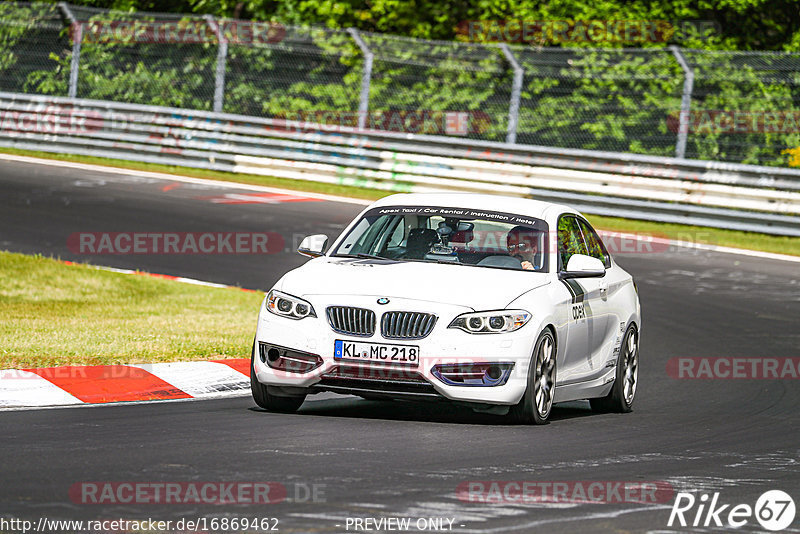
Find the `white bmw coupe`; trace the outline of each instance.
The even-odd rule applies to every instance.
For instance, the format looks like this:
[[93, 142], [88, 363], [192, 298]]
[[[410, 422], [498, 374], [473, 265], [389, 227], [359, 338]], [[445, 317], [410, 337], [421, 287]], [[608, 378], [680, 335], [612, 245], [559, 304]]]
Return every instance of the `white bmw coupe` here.
[[518, 198], [458, 193], [394, 194], [372, 204], [353, 221], [329, 248], [325, 235], [308, 236], [297, 251], [314, 259], [284, 275], [267, 295], [260, 310], [251, 360], [251, 385], [254, 402], [268, 411], [291, 412], [299, 408], [307, 395], [325, 391], [355, 395], [370, 399], [395, 398], [457, 402], [479, 411], [509, 416], [520, 423], [547, 423], [554, 403], [588, 398], [596, 411], [630, 412], [637, 389], [639, 337], [641, 328], [639, 296], [631, 276], [614, 262], [594, 229], [579, 212], [561, 205]]

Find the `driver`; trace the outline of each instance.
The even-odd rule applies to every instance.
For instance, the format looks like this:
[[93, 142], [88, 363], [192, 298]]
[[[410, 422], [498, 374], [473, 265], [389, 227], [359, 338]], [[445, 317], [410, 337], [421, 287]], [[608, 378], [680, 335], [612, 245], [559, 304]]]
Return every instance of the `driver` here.
[[516, 226], [509, 231], [506, 238], [508, 251], [510, 255], [520, 260], [523, 270], [535, 270], [538, 268], [536, 256], [539, 252], [539, 243], [541, 232], [532, 228], [521, 226]]

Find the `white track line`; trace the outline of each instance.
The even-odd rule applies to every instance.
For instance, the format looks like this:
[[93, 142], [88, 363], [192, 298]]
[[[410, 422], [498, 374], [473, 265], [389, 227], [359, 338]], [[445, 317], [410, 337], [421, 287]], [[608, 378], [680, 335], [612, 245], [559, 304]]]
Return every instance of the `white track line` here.
[[39, 164], [67, 168], [129, 176], [142, 177], [226, 188], [240, 189], [263, 192], [300, 196], [336, 202], [362, 205], [367, 206], [374, 201], [339, 196], [285, 189], [235, 182], [198, 178], [148, 171], [143, 171], [98, 165], [62, 161], [24, 156], [19, 156], [0, 153], [0, 160]]
[[0, 412], [37, 410], [42, 409], [92, 408], [115, 407], [124, 406], [150, 404], [159, 403], [173, 403], [203, 401], [214, 400], [223, 398], [246, 397], [251, 396], [251, 392], [249, 388], [245, 390], [232, 391], [220, 394], [212, 397], [209, 396], [196, 398], [160, 399], [133, 401], [127, 401], [100, 403], [83, 403], [73, 404], [30, 406], [0, 406]]
[[[147, 171], [140, 171], [99, 165], [78, 163], [24, 156], [19, 156], [0, 153], [0, 160], [46, 165], [129, 176], [143, 177], [212, 186], [291, 195], [301, 194], [296, 190], [291, 190], [233, 182], [188, 177], [177, 175]], [[681, 241], [660, 240], [672, 246], [705, 251], [747, 256], [765, 259], [794, 262], [800, 262], [800, 257], [796, 256], [705, 244]], [[367, 206], [373, 201], [339, 196], [302, 192], [303, 196], [335, 202], [355, 204]], [[630, 239], [658, 242], [658, 239], [641, 237], [634, 234], [619, 233], [620, 236]]]
[[660, 238], [614, 231], [606, 231], [607, 233], [619, 238], [637, 240], [651, 243], [664, 244], [669, 246], [720, 253], [741, 255], [774, 260], [794, 262], [800, 262], [800, 256], [796, 256], [745, 249], [693, 242], [672, 240]]
[[173, 281], [195, 285], [208, 287], [219, 288], [236, 289], [251, 292], [261, 292], [260, 290], [256, 290], [244, 288], [190, 278], [176, 276], [159, 273], [152, 273], [145, 271], [130, 269], [123, 269], [105, 266], [61, 260], [61, 262], [70, 265], [84, 266], [93, 269], [123, 274], [127, 274], [147, 276], [160, 279]]

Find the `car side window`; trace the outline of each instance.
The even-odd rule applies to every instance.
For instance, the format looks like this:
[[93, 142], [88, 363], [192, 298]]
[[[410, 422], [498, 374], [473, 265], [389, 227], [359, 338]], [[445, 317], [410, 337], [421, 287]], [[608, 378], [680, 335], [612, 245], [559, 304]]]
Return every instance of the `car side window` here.
[[576, 217], [563, 215], [559, 218], [557, 231], [558, 235], [559, 270], [565, 270], [568, 262], [572, 255], [577, 254], [589, 254], [583, 239], [579, 223]]
[[611, 268], [610, 257], [602, 241], [594, 229], [585, 221], [579, 219], [579, 222], [587, 248], [589, 256], [602, 260], [606, 268]]

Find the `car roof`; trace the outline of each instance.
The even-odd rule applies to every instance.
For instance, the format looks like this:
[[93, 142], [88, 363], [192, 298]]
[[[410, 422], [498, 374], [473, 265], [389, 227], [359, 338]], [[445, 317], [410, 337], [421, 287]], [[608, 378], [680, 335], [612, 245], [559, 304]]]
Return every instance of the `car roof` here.
[[389, 195], [375, 202], [372, 207], [389, 206], [422, 206], [455, 207], [503, 212], [545, 219], [548, 211], [560, 213], [564, 212], [579, 213], [574, 209], [564, 205], [543, 201], [525, 198], [475, 193], [455, 192], [446, 192], [442, 193], [410, 193]]

